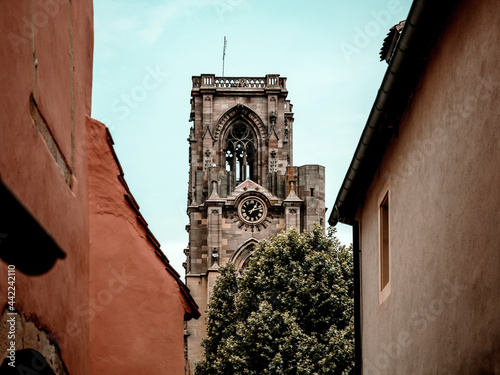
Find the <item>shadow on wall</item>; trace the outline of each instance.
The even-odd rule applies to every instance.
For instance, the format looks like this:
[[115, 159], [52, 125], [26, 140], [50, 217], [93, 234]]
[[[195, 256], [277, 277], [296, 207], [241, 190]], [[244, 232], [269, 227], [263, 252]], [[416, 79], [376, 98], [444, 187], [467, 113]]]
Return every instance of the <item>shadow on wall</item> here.
[[40, 275], [50, 270], [57, 260], [65, 258], [66, 255], [58, 246], [51, 237], [38, 223], [0, 180], [0, 200], [2, 203], [2, 209], [0, 215], [0, 258], [10, 265], [14, 265], [19, 270], [28, 275]]

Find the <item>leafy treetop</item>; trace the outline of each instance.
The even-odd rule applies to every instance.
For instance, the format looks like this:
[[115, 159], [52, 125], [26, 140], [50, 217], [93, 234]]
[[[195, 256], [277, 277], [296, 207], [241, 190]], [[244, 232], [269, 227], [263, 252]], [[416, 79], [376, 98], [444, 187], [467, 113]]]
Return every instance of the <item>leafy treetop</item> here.
[[198, 363], [194, 375], [253, 374], [347, 374], [352, 372], [353, 362], [353, 265], [351, 248], [344, 247], [335, 236], [335, 229], [329, 229], [328, 235], [324, 234], [323, 228], [318, 226], [301, 234], [294, 229], [282, 232], [258, 244], [246, 269], [241, 271], [241, 279], [234, 265], [230, 263], [220, 268], [220, 274], [214, 287], [208, 311], [207, 336], [203, 344], [205, 351], [205, 360]]

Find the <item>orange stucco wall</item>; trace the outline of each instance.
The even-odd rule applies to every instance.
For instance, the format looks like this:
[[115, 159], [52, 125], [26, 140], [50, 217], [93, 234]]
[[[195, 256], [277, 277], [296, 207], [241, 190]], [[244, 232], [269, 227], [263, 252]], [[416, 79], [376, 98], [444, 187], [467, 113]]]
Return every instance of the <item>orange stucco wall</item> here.
[[92, 354], [92, 370], [94, 374], [184, 374], [183, 325], [186, 304], [175, 278], [165, 269], [165, 265], [155, 253], [155, 248], [146, 237], [145, 227], [138, 219], [137, 214], [123, 197], [128, 191], [119, 177], [120, 171], [112, 153], [104, 125], [89, 118], [88, 123], [90, 219], [91, 262], [90, 295], [90, 307]]
[[[89, 272], [88, 231], [87, 171], [85, 141], [85, 116], [90, 114], [93, 42], [93, 9], [91, 0], [74, 1], [60, 0], [37, 1], [21, 0], [0, 2], [0, 85], [2, 89], [0, 139], [0, 179], [11, 190], [66, 253], [66, 259], [58, 260], [52, 269], [42, 276], [28, 277], [20, 272], [16, 272], [16, 307], [24, 315], [51, 333], [71, 374], [88, 374], [90, 370], [89, 356], [90, 352], [89, 327], [87, 316], [82, 312], [87, 304]], [[35, 125], [30, 114], [30, 95], [35, 99], [41, 114], [45, 117], [53, 141], [57, 143], [71, 173], [68, 185], [45, 139]], [[6, 300], [7, 265], [0, 261], [0, 306], [5, 306]]]
[[[401, 123], [399, 136], [392, 141], [358, 214], [361, 228], [362, 319], [363, 374], [484, 374], [500, 373], [500, 255], [500, 217], [498, 213], [500, 205], [500, 111], [498, 105], [500, 97], [500, 50], [498, 46], [500, 2], [485, 1], [463, 1], [453, 13], [445, 32], [432, 53], [427, 69]], [[379, 292], [378, 208], [385, 188], [389, 188], [390, 294], [381, 302]]]

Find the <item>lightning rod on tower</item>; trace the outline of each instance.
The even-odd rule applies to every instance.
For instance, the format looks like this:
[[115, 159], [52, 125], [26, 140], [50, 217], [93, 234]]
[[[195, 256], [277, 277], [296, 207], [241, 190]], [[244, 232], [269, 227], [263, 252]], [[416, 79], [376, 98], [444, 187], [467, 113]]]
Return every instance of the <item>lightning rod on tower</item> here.
[[226, 47], [227, 43], [226, 36], [224, 36], [224, 43], [223, 50], [223, 54], [222, 61], [223, 59], [222, 73], [222, 77], [224, 77], [224, 71], [225, 57]]

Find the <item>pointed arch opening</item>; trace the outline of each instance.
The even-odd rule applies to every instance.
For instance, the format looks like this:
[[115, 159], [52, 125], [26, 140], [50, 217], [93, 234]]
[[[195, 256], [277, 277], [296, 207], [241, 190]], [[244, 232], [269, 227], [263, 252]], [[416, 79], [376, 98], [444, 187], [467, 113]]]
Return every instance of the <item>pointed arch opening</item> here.
[[252, 255], [255, 249], [255, 247], [258, 243], [258, 241], [252, 238], [243, 243], [232, 255], [229, 260], [229, 262], [232, 262], [240, 273], [247, 268]]
[[238, 119], [230, 125], [223, 140], [223, 154], [225, 158], [224, 164], [227, 170], [233, 173], [235, 177], [236, 184], [239, 184], [248, 179], [253, 181], [257, 181], [257, 174], [258, 146], [257, 137], [251, 126], [247, 123]]
[[252, 109], [243, 104], [239, 103], [232, 107], [222, 114], [215, 125], [213, 134], [214, 140], [218, 145], [217, 153], [219, 156], [218, 165], [227, 170], [232, 191], [236, 185], [238, 185], [247, 179], [262, 184], [266, 177], [263, 166], [267, 164], [267, 146], [266, 142], [267, 136], [267, 128], [258, 114]]
[[[9, 357], [5, 358], [3, 362], [0, 366], [0, 373], [6, 375], [30, 374], [45, 375], [51, 375], [66, 374], [66, 372], [59, 372], [56, 374], [49, 364], [46, 358], [38, 351], [34, 349], [21, 349], [15, 351], [15, 354], [11, 357], [15, 358], [15, 362], [10, 362]], [[14, 363], [14, 366], [10, 365], [9, 363]]]

